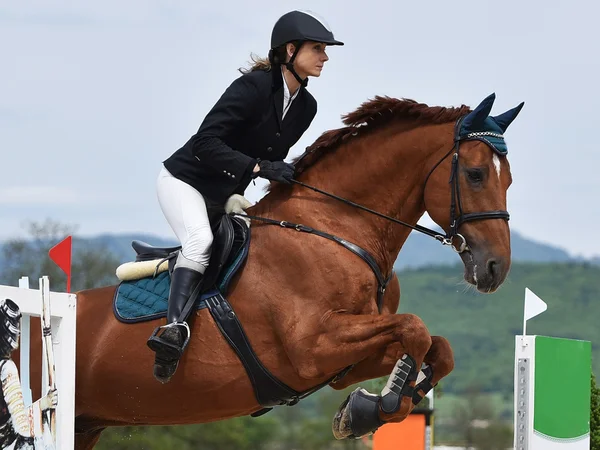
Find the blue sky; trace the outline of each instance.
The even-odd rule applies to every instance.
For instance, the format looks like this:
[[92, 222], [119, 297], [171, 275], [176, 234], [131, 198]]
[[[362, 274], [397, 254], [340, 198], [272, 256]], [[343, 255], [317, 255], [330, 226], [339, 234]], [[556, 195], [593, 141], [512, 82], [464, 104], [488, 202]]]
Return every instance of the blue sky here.
[[[456, 106], [463, 104], [474, 106], [491, 92], [496, 92], [495, 114], [525, 101], [526, 106], [506, 134], [514, 180], [508, 199], [512, 227], [529, 238], [561, 246], [574, 255], [600, 255], [600, 241], [596, 238], [596, 224], [600, 222], [597, 141], [600, 65], [598, 47], [600, 36], [597, 21], [600, 5], [591, 1], [551, 2], [432, 1], [424, 2], [369, 1], [234, 1], [212, 2], [184, 1], [126, 1], [83, 2], [34, 0], [26, 2], [0, 2], [0, 37], [3, 65], [0, 75], [0, 144], [3, 171], [0, 180], [0, 239], [21, 235], [22, 221], [50, 218], [78, 226], [81, 236], [107, 232], [147, 232], [169, 237], [173, 235], [160, 211], [155, 194], [155, 181], [161, 162], [195, 133], [204, 116], [253, 53], [267, 54], [272, 25], [279, 16], [294, 8], [312, 9], [327, 19], [337, 37], [347, 44], [329, 50], [330, 59], [320, 78], [311, 80], [309, 88], [320, 104], [318, 114], [309, 130], [291, 151], [290, 158], [299, 154], [325, 130], [341, 126], [340, 116], [376, 94], [410, 98], [433, 105]], [[247, 190], [247, 198], [256, 202], [263, 194], [264, 182]]]

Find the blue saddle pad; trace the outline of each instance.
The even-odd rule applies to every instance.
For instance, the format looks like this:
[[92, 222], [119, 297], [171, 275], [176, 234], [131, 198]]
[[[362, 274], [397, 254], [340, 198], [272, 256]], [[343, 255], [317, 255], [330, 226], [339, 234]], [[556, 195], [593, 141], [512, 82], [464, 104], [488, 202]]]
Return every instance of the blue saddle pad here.
[[[127, 281], [122, 281], [117, 288], [113, 301], [114, 314], [119, 321], [126, 323], [134, 323], [152, 320], [166, 316], [170, 286], [170, 274], [166, 270], [155, 277], [151, 276], [137, 280]], [[248, 238], [230, 265], [223, 270], [217, 281], [216, 288], [203, 293], [197, 300], [194, 306], [195, 310], [206, 308], [205, 300], [220, 293], [225, 294], [230, 281], [240, 268], [247, 257], [250, 239], [248, 234]]]

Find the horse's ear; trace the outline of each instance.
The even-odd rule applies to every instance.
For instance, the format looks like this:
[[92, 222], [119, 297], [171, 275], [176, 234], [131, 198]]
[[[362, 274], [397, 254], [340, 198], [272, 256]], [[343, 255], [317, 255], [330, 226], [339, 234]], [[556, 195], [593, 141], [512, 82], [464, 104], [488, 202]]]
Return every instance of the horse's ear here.
[[477, 107], [477, 108], [468, 114], [463, 121], [462, 125], [463, 129], [470, 130], [475, 129], [479, 126], [483, 125], [484, 121], [489, 115], [491, 111], [493, 104], [495, 100], [495, 93], [492, 93], [481, 102]]
[[524, 101], [516, 107], [496, 117], [492, 117], [494, 120], [502, 130], [504, 133], [508, 127], [517, 116], [523, 107], [524, 105]]

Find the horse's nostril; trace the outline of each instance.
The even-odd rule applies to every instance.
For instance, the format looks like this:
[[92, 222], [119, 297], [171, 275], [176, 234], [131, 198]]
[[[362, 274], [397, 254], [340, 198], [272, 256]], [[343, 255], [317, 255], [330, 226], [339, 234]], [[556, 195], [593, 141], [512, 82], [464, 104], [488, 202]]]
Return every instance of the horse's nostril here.
[[487, 262], [487, 266], [488, 272], [492, 277], [496, 276], [499, 269], [499, 263], [496, 259], [492, 258], [490, 258]]

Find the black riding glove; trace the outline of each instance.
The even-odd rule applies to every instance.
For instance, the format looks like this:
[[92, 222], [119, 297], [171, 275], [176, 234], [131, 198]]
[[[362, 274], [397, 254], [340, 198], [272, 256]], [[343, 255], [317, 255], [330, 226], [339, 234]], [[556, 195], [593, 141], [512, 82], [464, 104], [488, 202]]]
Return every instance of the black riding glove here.
[[295, 170], [294, 166], [283, 161], [277, 161], [261, 160], [259, 163], [260, 170], [256, 173], [252, 174], [256, 177], [260, 177], [271, 180], [287, 184], [290, 184], [294, 177]]

